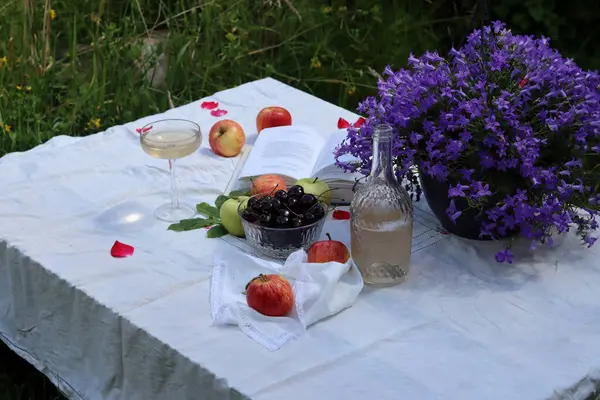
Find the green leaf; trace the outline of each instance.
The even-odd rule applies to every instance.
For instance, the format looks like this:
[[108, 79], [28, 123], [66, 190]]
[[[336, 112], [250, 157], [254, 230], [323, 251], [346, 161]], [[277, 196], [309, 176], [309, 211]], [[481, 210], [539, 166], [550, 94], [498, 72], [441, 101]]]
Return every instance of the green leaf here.
[[228, 231], [220, 224], [218, 224], [214, 226], [207, 232], [207, 238], [218, 238], [224, 236], [228, 234]]
[[247, 196], [251, 196], [251, 193], [247, 191], [239, 190], [235, 190], [230, 192], [229, 197], [234, 197]]
[[208, 219], [200, 218], [194, 218], [190, 219], [186, 219], [182, 220], [178, 223], [172, 224], [168, 227], [168, 230], [176, 231], [177, 232], [188, 231], [207, 227], [216, 224], [220, 222], [220, 220], [212, 218], [206, 218]]
[[198, 213], [205, 215], [210, 218], [220, 219], [218, 208], [212, 206], [205, 202], [201, 203], [196, 205], [196, 209]]
[[228, 200], [229, 198], [229, 196], [223, 195], [219, 195], [215, 201], [215, 207], [220, 210], [220, 209], [224, 202]]

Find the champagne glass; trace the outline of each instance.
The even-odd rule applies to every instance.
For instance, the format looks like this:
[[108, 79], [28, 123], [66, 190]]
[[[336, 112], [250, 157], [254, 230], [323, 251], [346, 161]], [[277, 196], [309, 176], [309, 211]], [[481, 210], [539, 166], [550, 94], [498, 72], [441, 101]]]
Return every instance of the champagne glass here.
[[197, 151], [201, 144], [202, 140], [201, 131], [199, 125], [191, 121], [180, 119], [165, 119], [150, 123], [143, 127], [140, 137], [141, 148], [149, 155], [156, 158], [165, 159], [169, 159], [169, 165], [171, 181], [171, 202], [158, 207], [155, 212], [155, 218], [168, 222], [175, 222], [192, 217], [196, 212], [193, 206], [186, 204], [180, 202], [178, 197], [175, 168], [176, 160], [188, 156]]

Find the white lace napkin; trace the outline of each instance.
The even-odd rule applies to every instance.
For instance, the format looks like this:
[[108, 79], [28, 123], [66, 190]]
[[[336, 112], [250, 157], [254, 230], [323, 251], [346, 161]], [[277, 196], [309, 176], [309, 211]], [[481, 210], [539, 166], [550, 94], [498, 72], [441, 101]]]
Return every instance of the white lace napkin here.
[[[290, 255], [284, 265], [256, 257], [242, 252], [230, 246], [220, 246], [215, 253], [210, 296], [212, 320], [216, 325], [238, 325], [245, 334], [272, 351], [279, 349], [288, 341], [299, 337], [305, 333], [307, 327], [322, 319], [338, 313], [353, 304], [363, 287], [363, 283], [360, 273], [351, 261], [345, 264], [334, 262], [318, 264], [307, 262], [306, 251], [300, 250]], [[295, 298], [295, 305], [290, 315], [283, 317], [267, 317], [248, 307], [243, 293], [248, 282], [260, 274], [278, 273], [288, 279], [293, 287]]]

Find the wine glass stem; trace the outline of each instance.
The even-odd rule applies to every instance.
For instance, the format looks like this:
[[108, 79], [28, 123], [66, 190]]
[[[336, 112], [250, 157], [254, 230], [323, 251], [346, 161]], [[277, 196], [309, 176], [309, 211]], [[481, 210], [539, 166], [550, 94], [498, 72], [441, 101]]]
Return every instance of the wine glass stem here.
[[170, 175], [171, 183], [171, 206], [174, 210], [179, 208], [179, 203], [177, 187], [176, 180], [175, 163], [176, 159], [170, 159], [169, 162]]

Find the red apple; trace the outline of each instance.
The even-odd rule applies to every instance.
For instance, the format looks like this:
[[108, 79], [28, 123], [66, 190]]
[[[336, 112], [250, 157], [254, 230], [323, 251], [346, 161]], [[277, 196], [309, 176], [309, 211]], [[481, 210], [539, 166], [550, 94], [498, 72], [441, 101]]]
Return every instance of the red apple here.
[[260, 313], [267, 316], [276, 317], [285, 316], [292, 310], [294, 302], [294, 295], [292, 287], [289, 281], [280, 275], [274, 274], [260, 274], [249, 282], [246, 287], [246, 298], [248, 306]]
[[288, 126], [292, 124], [292, 117], [288, 110], [285, 109], [285, 108], [273, 106], [264, 108], [259, 112], [256, 120], [257, 132], [260, 133], [263, 129], [281, 126]]
[[259, 196], [273, 195], [276, 191], [281, 190], [287, 190], [286, 184], [283, 178], [278, 175], [272, 174], [267, 174], [259, 177], [252, 181], [252, 185], [251, 190], [252, 195], [261, 195]]
[[218, 155], [225, 157], [234, 157], [239, 154], [245, 142], [245, 134], [243, 129], [236, 121], [224, 119], [217, 122], [211, 127], [209, 134], [209, 143], [212, 150]]
[[342, 242], [333, 240], [332, 239], [329, 233], [327, 233], [328, 240], [316, 242], [308, 249], [308, 263], [317, 263], [338, 262], [344, 264], [349, 260], [350, 254], [347, 247]]

